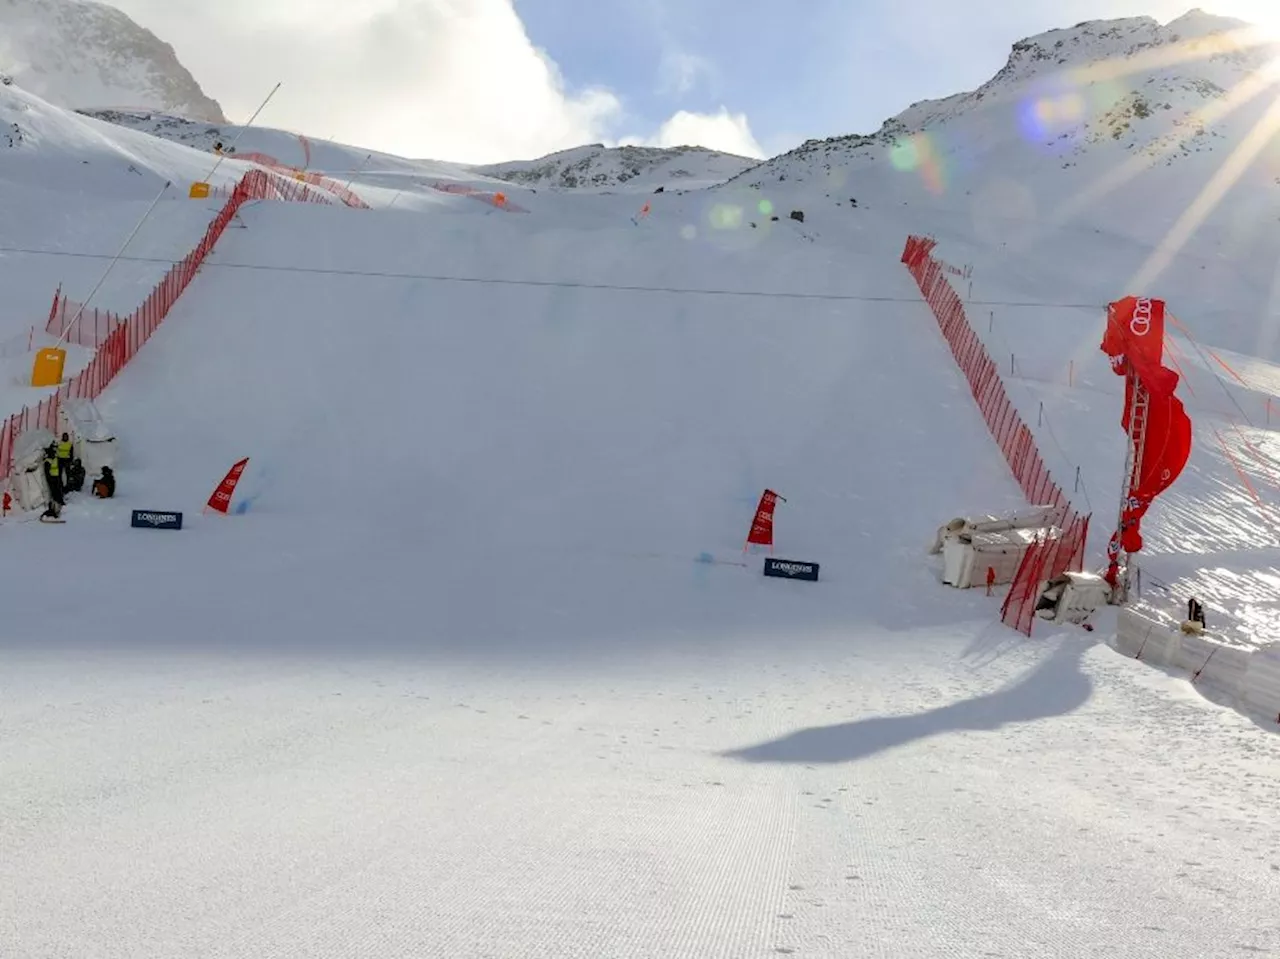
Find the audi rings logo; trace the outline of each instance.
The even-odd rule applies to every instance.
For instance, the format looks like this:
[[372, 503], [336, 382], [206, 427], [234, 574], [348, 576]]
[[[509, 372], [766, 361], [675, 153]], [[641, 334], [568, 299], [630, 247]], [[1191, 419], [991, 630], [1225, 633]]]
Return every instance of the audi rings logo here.
[[1139, 298], [1136, 302], [1129, 326], [1131, 333], [1138, 337], [1146, 336], [1150, 331], [1152, 323], [1152, 313], [1153, 307], [1151, 298]]

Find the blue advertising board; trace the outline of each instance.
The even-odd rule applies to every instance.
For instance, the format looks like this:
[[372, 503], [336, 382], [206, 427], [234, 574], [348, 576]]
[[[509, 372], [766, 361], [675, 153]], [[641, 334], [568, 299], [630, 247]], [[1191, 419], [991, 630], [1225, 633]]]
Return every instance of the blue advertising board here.
[[765, 558], [764, 575], [768, 577], [796, 579], [806, 581], [817, 582], [819, 578], [819, 564], [815, 563], [777, 559], [770, 557]]
[[135, 528], [143, 528], [173, 530], [180, 530], [182, 526], [183, 514], [180, 512], [148, 510], [133, 510], [131, 526]]

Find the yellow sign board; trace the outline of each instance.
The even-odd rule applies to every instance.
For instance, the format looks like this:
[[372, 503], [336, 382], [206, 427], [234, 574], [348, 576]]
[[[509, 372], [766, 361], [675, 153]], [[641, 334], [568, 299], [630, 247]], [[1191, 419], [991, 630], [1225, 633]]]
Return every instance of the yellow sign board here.
[[191, 185], [190, 192], [190, 198], [195, 198], [199, 199], [209, 197], [210, 193], [210, 184], [206, 182], [196, 182]]
[[36, 354], [33, 368], [31, 386], [36, 387], [58, 386], [62, 381], [66, 357], [66, 350], [55, 347], [40, 349]]

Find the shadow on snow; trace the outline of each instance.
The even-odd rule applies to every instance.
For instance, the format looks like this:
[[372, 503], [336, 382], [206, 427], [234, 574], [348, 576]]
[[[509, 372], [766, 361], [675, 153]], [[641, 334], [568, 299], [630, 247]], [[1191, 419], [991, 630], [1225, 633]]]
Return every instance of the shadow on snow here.
[[854, 762], [929, 737], [960, 731], [995, 731], [1010, 725], [1023, 724], [1069, 714], [1088, 701], [1094, 685], [1081, 669], [1081, 660], [1093, 643], [1064, 641], [1052, 654], [1016, 681], [998, 691], [913, 715], [872, 717], [834, 725], [799, 730], [781, 738], [721, 754], [727, 757], [753, 763], [826, 764]]

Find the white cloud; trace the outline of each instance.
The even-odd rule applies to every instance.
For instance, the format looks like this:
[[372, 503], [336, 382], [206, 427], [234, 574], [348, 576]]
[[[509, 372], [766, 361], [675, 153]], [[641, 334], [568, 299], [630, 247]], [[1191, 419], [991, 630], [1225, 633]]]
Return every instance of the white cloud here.
[[763, 158], [765, 153], [751, 132], [747, 116], [742, 113], [732, 114], [722, 106], [717, 114], [704, 114], [680, 111], [665, 122], [654, 136], [647, 138], [630, 137], [621, 142], [625, 144], [662, 147], [699, 146], [753, 158]]
[[[174, 46], [182, 61], [233, 122], [246, 119], [278, 80], [284, 83], [258, 122], [404, 155], [477, 163], [533, 158], [566, 147], [610, 140], [624, 120], [623, 104], [615, 93], [601, 89], [569, 91], [554, 61], [531, 43], [511, 0], [216, 0], [110, 0]], [[743, 117], [702, 117], [680, 113], [664, 124], [654, 139], [662, 142], [682, 140], [739, 152], [754, 144]], [[701, 68], [696, 57], [668, 64], [675, 80], [695, 82]]]
[[702, 79], [711, 80], [714, 76], [714, 68], [706, 59], [691, 53], [668, 47], [663, 53], [659, 68], [660, 92], [684, 95], [692, 91]]

